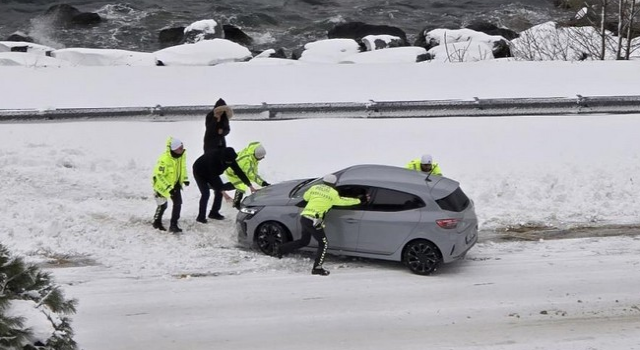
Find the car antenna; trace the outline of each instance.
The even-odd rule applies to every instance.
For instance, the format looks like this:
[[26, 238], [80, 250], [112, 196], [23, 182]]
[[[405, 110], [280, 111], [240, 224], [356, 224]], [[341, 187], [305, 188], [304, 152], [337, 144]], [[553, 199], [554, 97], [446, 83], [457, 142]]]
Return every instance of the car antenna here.
[[430, 178], [429, 178], [432, 173], [433, 170], [429, 171], [429, 172], [425, 180], [427, 182], [431, 182]]

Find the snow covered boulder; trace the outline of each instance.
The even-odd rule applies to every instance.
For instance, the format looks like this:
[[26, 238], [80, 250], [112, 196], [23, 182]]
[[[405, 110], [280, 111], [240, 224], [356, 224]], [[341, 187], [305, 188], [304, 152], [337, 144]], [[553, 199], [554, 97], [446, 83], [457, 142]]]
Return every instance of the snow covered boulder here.
[[390, 35], [367, 35], [361, 39], [367, 51], [371, 51], [388, 48], [399, 47], [406, 46], [406, 41], [399, 37]]
[[194, 43], [199, 42], [205, 40], [209, 40], [219, 38], [224, 38], [224, 33], [222, 25], [212, 19], [203, 20], [197, 21], [188, 26], [184, 30], [184, 43]]
[[373, 25], [360, 22], [345, 22], [337, 25], [328, 31], [327, 36], [330, 39], [335, 39], [339, 38], [344, 39], [352, 39], [358, 42], [360, 42], [363, 37], [370, 35], [389, 35], [399, 37], [402, 42], [402, 46], [407, 46], [408, 44], [406, 34], [401, 28], [384, 25]]
[[98, 49], [76, 48], [69, 48], [52, 51], [51, 56], [68, 62], [74, 66], [156, 66], [155, 57], [152, 53], [138, 52], [114, 49]]
[[360, 52], [360, 46], [354, 39], [327, 39], [305, 44], [304, 48], [298, 60], [310, 63], [338, 63], [344, 58]]
[[156, 65], [167, 66], [209, 66], [229, 62], [239, 62], [246, 61], [252, 58], [251, 52], [246, 48], [236, 43], [223, 39], [214, 39], [212, 40], [206, 40], [191, 44], [186, 44], [169, 47], [155, 52]]
[[[602, 40], [599, 31], [591, 26], [587, 27], [566, 27], [560, 26], [555, 22], [547, 22], [535, 26], [520, 33], [520, 37], [512, 41], [512, 48], [514, 53], [514, 57], [525, 60], [563, 60], [567, 61], [590, 60], [599, 59], [601, 54]], [[617, 39], [611, 31], [605, 31], [605, 59], [616, 59]], [[626, 42], [623, 38], [623, 47]]]
[[6, 38], [6, 41], [11, 41], [30, 42], [34, 42], [33, 38], [32, 38], [28, 35], [25, 33], [20, 31], [16, 31], [10, 35]]
[[475, 31], [480, 32], [493, 36], [501, 36], [508, 40], [512, 40], [518, 37], [519, 35], [518, 33], [510, 29], [502, 27], [498, 27], [498, 26], [492, 23], [488, 22], [483, 22], [477, 21], [479, 22], [474, 22], [466, 26], [467, 29], [470, 29]]
[[472, 45], [477, 47], [478, 43], [483, 43], [491, 47], [492, 54], [493, 58], [512, 57], [508, 40], [501, 36], [494, 35], [490, 35], [470, 29], [444, 29], [440, 28], [429, 31], [423, 31], [422, 35], [424, 46], [427, 50], [439, 45], [461, 43], [469, 43]]
[[486, 43], [482, 42], [474, 42], [458, 42], [445, 45], [439, 45], [432, 48], [428, 51], [428, 56], [430, 60], [441, 62], [470, 62], [493, 59], [495, 58], [492, 51], [492, 47]]
[[354, 54], [342, 59], [339, 63], [353, 63], [357, 64], [364, 63], [414, 63], [426, 60], [427, 55], [427, 51], [422, 47], [408, 46], [410, 47], [401, 47], [370, 51]]
[[301, 65], [306, 63], [296, 60], [265, 56], [257, 56], [247, 62], [241, 64], [258, 65], [280, 66], [291, 65]]
[[280, 49], [268, 49], [263, 51], [254, 57], [254, 59], [257, 58], [263, 58], [267, 57], [272, 58], [277, 58], [284, 59], [288, 58], [284, 49], [282, 48], [278, 48]]
[[28, 53], [45, 56], [49, 54], [56, 49], [47, 46], [36, 44], [31, 42], [15, 41], [0, 41], [0, 52], [23, 52]]
[[68, 62], [54, 58], [37, 54], [17, 52], [0, 52], [0, 66], [18, 66], [42, 68], [49, 67], [66, 67], [71, 65]]

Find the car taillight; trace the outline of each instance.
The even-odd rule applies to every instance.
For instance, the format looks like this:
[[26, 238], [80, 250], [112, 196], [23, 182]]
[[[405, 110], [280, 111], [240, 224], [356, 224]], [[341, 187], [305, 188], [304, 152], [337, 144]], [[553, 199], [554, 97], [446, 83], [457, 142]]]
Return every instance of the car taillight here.
[[445, 229], [453, 229], [457, 227], [459, 220], [457, 219], [452, 219], [454, 218], [450, 219], [444, 219], [436, 220], [437, 225], [442, 228]]

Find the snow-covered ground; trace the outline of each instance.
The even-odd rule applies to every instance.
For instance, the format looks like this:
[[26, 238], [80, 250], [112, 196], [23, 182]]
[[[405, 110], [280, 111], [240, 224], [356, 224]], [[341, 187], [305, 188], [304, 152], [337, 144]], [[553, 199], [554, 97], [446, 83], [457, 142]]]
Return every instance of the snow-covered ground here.
[[[146, 121], [113, 120], [0, 124], [0, 241], [12, 251], [35, 263], [59, 263], [63, 268], [51, 268], [68, 295], [80, 301], [73, 325], [82, 349], [334, 349], [640, 349], [640, 237], [633, 236], [502, 243], [485, 241], [472, 248], [465, 260], [446, 266], [430, 277], [413, 276], [400, 264], [332, 257], [325, 266], [333, 272], [329, 277], [311, 276], [309, 254], [293, 255], [280, 260], [235, 247], [234, 210], [225, 202], [223, 222], [195, 223], [199, 193], [193, 185], [185, 189], [181, 225], [185, 233], [179, 237], [150, 228], [155, 204], [151, 195], [150, 174], [168, 135], [184, 141], [190, 165], [201, 153], [205, 116]], [[439, 162], [445, 175], [460, 181], [465, 192], [474, 199], [483, 233], [515, 226], [551, 226], [560, 228], [640, 224], [638, 115], [593, 115], [582, 116], [360, 120], [339, 118], [283, 121], [233, 121], [228, 143], [239, 149], [251, 141], [261, 141], [268, 151], [260, 172], [270, 182], [320, 175], [357, 163], [403, 164], [427, 151]], [[638, 95], [638, 62], [545, 63], [541, 66], [505, 61], [503, 71], [513, 79], [498, 84], [491, 78], [483, 90], [479, 81], [463, 77], [489, 77], [495, 62], [459, 65], [455, 75], [452, 66], [423, 65], [424, 72], [414, 77], [415, 65], [408, 66], [403, 79], [397, 77], [404, 66], [357, 65], [357, 75], [344, 68], [294, 66], [254, 69], [235, 65], [193, 68], [153, 67], [63, 68], [55, 69], [1, 68], [0, 109], [26, 108], [208, 104], [223, 96], [229, 104], [381, 100], [439, 98], [465, 99], [484, 94], [490, 97], [600, 95]], [[598, 72], [597, 82], [587, 85], [587, 73]], [[433, 86], [420, 79], [425, 76], [440, 76]], [[236, 77], [219, 84], [213, 77]]]

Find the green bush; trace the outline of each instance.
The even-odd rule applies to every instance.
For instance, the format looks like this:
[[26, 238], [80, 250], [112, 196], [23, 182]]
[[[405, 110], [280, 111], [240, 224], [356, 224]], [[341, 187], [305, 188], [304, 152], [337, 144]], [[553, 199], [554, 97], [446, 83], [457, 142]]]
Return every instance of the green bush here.
[[[67, 315], [75, 313], [77, 300], [73, 299], [66, 300], [58, 285], [55, 285], [49, 273], [42, 272], [36, 265], [25, 264], [21, 258], [11, 256], [8, 250], [0, 243], [0, 349], [47, 350], [76, 350], [77, 346], [73, 338], [74, 334]], [[35, 334], [33, 314], [38, 315], [38, 324], [50, 322], [52, 331], [48, 339], [35, 339], [42, 338], [42, 332]], [[11, 307], [21, 304], [22, 310], [26, 307], [30, 311], [34, 312], [29, 315], [7, 315]], [[18, 303], [23, 300], [27, 303]]]

